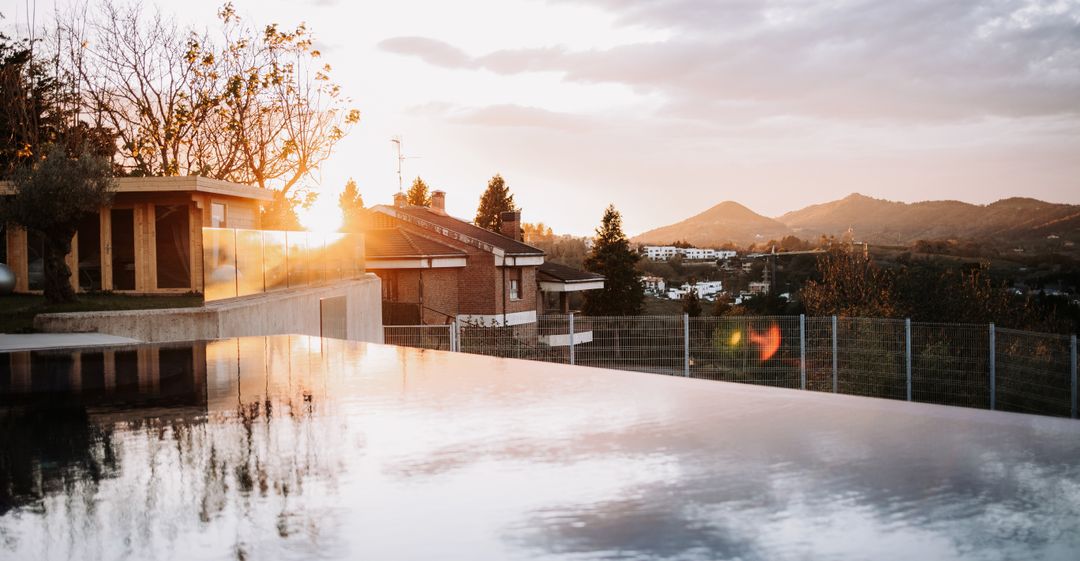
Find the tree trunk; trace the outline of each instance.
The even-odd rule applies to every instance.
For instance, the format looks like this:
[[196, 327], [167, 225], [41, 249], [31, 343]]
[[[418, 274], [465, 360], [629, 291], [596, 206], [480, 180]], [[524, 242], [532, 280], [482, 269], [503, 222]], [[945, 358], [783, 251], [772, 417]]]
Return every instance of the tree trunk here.
[[76, 300], [76, 295], [70, 281], [71, 272], [65, 260], [66, 255], [70, 253], [74, 231], [62, 233], [52, 231], [44, 236], [44, 261], [43, 265], [44, 287], [44, 296], [49, 303], [57, 303], [72, 302]]

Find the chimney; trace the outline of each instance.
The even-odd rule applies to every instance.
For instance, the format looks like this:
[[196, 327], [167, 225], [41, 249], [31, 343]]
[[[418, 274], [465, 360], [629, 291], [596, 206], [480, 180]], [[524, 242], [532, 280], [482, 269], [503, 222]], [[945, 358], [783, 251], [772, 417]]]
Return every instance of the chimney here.
[[446, 215], [445, 206], [446, 193], [441, 190], [436, 190], [431, 193], [431, 202], [430, 209], [431, 211], [441, 215]]
[[501, 225], [500, 234], [518, 241], [522, 241], [521, 228], [521, 213], [519, 209], [512, 211], [505, 211], [500, 214]]
[[394, 199], [394, 206], [398, 208], [402, 208], [406, 206], [406, 196], [403, 192], [399, 192], [394, 194], [393, 201]]

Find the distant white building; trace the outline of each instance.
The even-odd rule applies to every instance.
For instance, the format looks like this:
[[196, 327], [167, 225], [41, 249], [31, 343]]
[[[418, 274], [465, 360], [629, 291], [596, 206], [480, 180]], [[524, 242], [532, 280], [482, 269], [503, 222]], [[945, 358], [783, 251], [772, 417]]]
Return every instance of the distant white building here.
[[685, 283], [678, 287], [672, 287], [667, 290], [667, 298], [675, 300], [681, 299], [687, 295], [691, 289], [695, 290], [697, 294], [700, 298], [711, 300], [723, 291], [721, 281], [704, 281], [693, 284]]
[[685, 297], [689, 293], [688, 289], [684, 289], [680, 287], [676, 288], [669, 288], [667, 291], [667, 295], [668, 299], [675, 300], [679, 300]]
[[665, 281], [662, 277], [654, 276], [643, 276], [640, 280], [647, 294], [659, 296], [665, 294], [666, 290], [666, 285]]
[[703, 298], [711, 300], [721, 293], [723, 290], [721, 281], [708, 281], [704, 282], [700, 282], [696, 283], [695, 288], [699, 295]]
[[646, 257], [654, 261], [664, 261], [680, 253], [679, 248], [672, 246], [644, 246], [644, 249]]
[[694, 260], [702, 260], [714, 258], [716, 251], [711, 249], [691, 248], [682, 248], [681, 253], [685, 259]]
[[678, 248], [674, 246], [644, 246], [645, 255], [651, 260], [658, 261], [665, 261], [676, 255], [681, 255], [684, 259], [691, 260], [707, 260], [728, 259], [736, 256], [736, 252], [732, 250], [721, 250], [701, 248]]
[[751, 294], [765, 294], [769, 293], [770, 287], [770, 283], [766, 281], [753, 281], [748, 284], [748, 289]]

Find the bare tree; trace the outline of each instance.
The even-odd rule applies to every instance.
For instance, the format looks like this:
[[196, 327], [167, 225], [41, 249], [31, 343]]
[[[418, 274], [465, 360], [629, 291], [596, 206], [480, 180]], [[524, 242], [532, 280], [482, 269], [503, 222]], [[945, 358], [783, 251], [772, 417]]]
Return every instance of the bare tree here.
[[305, 180], [311, 178], [352, 124], [358, 122], [360, 112], [346, 107], [348, 102], [330, 78], [330, 65], [318, 64], [320, 53], [314, 48], [312, 36], [303, 24], [286, 31], [273, 23], [260, 30], [244, 24], [228, 2], [218, 12], [220, 26], [216, 35], [182, 28], [158, 12], [148, 14], [138, 5], [120, 5], [105, 1], [97, 17], [71, 18], [60, 29], [68, 48], [67, 64], [81, 83], [86, 113], [98, 115], [119, 134], [119, 155], [124, 168], [131, 175], [200, 175], [277, 190], [281, 200], [300, 201]]

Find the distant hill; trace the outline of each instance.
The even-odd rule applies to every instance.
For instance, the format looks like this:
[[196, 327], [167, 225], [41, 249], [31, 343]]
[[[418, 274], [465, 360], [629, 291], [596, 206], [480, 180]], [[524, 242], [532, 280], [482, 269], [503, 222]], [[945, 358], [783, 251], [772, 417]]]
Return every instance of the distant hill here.
[[977, 205], [956, 201], [933, 201], [905, 203], [877, 199], [858, 194], [853, 194], [840, 200], [812, 206], [785, 214], [777, 219], [786, 225], [798, 236], [805, 239], [814, 239], [821, 235], [840, 235], [852, 227], [857, 240], [886, 244], [894, 243], [905, 244], [922, 239], [929, 240], [958, 239], [987, 242], [1031, 241], [1057, 235], [1063, 239], [1076, 239], [1080, 233], [1080, 205], [1055, 204], [1028, 198], [1009, 198], [987, 205]]
[[633, 238], [636, 243], [668, 244], [680, 239], [698, 246], [718, 246], [731, 241], [739, 245], [779, 238], [790, 234], [812, 241], [822, 235], [841, 236], [851, 228], [856, 240], [879, 244], [909, 244], [918, 240], [965, 240], [1003, 245], [1042, 241], [1054, 236], [1063, 241], [1080, 242], [1080, 205], [1057, 204], [1021, 197], [1004, 199], [988, 205], [978, 205], [952, 200], [905, 203], [872, 198], [856, 193], [839, 200], [809, 206], [773, 219], [760, 215], [737, 203], [723, 202], [704, 212], [675, 224], [648, 231]]
[[724, 201], [701, 213], [680, 222], [645, 232], [632, 238], [633, 242], [647, 244], [663, 245], [683, 240], [697, 246], [712, 246], [730, 242], [743, 245], [777, 239], [789, 234], [790, 230], [783, 224], [773, 219], [757, 214], [741, 204], [731, 201]]

